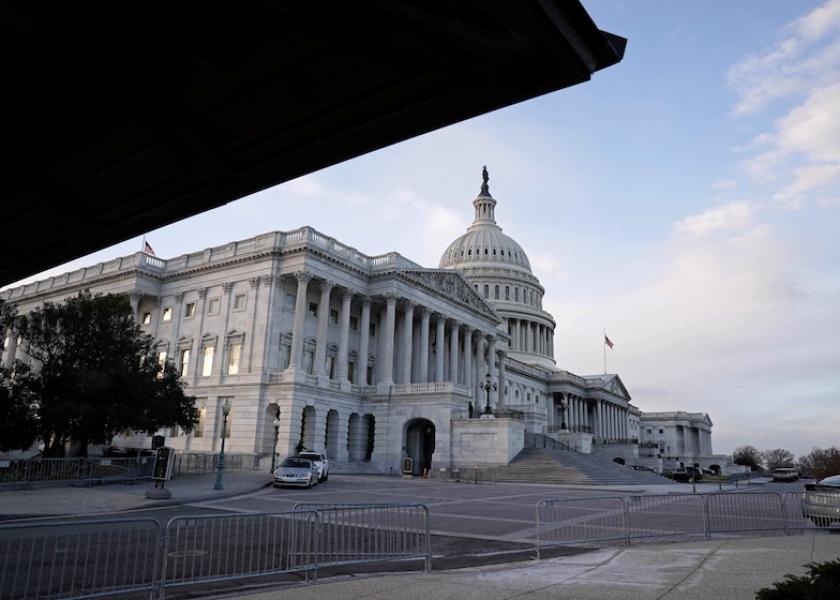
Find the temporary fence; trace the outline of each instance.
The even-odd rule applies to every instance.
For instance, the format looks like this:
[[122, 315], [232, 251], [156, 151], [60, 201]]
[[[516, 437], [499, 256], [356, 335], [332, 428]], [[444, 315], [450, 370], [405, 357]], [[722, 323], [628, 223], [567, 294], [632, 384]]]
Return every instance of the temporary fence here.
[[152, 518], [45, 522], [0, 525], [0, 598], [7, 600], [71, 600], [139, 593], [162, 599], [168, 589], [246, 579], [251, 580], [288, 573], [302, 573], [307, 579], [316, 580], [320, 568], [339, 565], [422, 558], [426, 571], [431, 569], [431, 541], [428, 509], [422, 504], [384, 504], [376, 505], [321, 505], [312, 510], [300, 505], [292, 512], [175, 516], [164, 526]]
[[553, 544], [582, 544], [620, 542], [629, 546], [633, 540], [666, 538], [676, 536], [708, 539], [737, 535], [766, 533], [787, 534], [825, 529], [840, 526], [840, 493], [797, 492], [793, 493], [758, 492], [752, 493], [678, 494], [639, 496], [570, 497], [542, 499], [536, 505], [536, 552], [539, 559], [542, 546]]
[[320, 566], [361, 562], [372, 562], [413, 559], [423, 559], [425, 571], [431, 570], [431, 540], [429, 510], [424, 504], [328, 504], [298, 503], [293, 510], [316, 511], [319, 516], [318, 562]]
[[23, 483], [48, 482], [71, 482], [75, 481], [92, 482], [123, 481], [141, 479], [151, 476], [154, 463], [154, 456], [137, 456], [113, 458], [104, 457], [68, 458], [6, 459], [0, 461], [0, 486], [15, 487]]
[[162, 531], [161, 525], [153, 518], [139, 519], [121, 519], [74, 522], [27, 523], [0, 526], [0, 598], [12, 600], [90, 598], [104, 596], [110, 597], [133, 592], [154, 592], [157, 587]]
[[[153, 454], [129, 457], [44, 458], [24, 459], [0, 459], [0, 488], [18, 488], [24, 485], [45, 484], [96, 483], [119, 482], [151, 478], [155, 461]], [[175, 478], [190, 474], [212, 473], [217, 467], [219, 455], [215, 453], [200, 453], [186, 452], [175, 454], [171, 476]], [[260, 466], [260, 455], [249, 453], [225, 454], [225, 471], [258, 470]]]

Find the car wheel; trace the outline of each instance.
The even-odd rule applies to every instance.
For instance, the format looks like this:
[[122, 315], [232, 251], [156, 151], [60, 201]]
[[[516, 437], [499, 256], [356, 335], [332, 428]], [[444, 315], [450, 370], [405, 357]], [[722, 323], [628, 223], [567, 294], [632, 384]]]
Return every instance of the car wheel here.
[[327, 472], [323, 478], [322, 481], [326, 482], [327, 481], [329, 476]]

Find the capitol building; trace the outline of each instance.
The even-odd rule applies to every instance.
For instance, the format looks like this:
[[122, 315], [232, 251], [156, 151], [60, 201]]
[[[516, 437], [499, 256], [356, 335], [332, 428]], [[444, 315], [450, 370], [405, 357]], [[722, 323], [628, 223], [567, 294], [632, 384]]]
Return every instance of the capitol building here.
[[[437, 268], [424, 267], [395, 252], [372, 257], [310, 227], [284, 232], [275, 231], [168, 259], [138, 253], [0, 292], [0, 297], [26, 312], [46, 301], [59, 301], [88, 288], [93, 294], [122, 293], [129, 295], [138, 323], [156, 340], [159, 359], [174, 361], [199, 409], [200, 421], [192, 432], [166, 431], [167, 445], [183, 451], [218, 451], [222, 430], [221, 405], [231, 403], [227, 450], [271, 455], [275, 444], [275, 422], [279, 427], [276, 450], [281, 458], [303, 448], [326, 452], [337, 471], [398, 473], [409, 456], [415, 475], [433, 467], [506, 465], [523, 450], [527, 434], [554, 438], [584, 454], [605, 446], [639, 462], [672, 457], [687, 464], [721, 462], [712, 452], [710, 418], [701, 412], [644, 413], [631, 403], [631, 396], [618, 374], [576, 375], [557, 366], [555, 359], [555, 318], [543, 308], [543, 289], [522, 246], [505, 234], [496, 221], [497, 200], [491, 195], [485, 170], [471, 226], [444, 250]], [[3, 344], [4, 365], [26, 355], [11, 332]], [[118, 445], [149, 446], [147, 436], [127, 433]]]

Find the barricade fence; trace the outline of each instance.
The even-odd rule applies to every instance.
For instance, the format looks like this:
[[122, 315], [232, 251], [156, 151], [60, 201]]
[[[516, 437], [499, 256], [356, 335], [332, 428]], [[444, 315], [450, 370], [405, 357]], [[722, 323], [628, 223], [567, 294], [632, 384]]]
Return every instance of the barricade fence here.
[[[0, 460], [0, 488], [17, 488], [23, 485], [40, 483], [67, 484], [76, 482], [99, 483], [132, 481], [151, 478], [155, 461], [154, 455], [141, 455], [130, 457], [98, 457], [11, 459]], [[215, 453], [176, 452], [171, 475], [176, 478], [184, 475], [210, 473], [217, 468], [219, 454]], [[233, 453], [225, 455], [225, 471], [258, 470], [260, 466], [260, 454]]]
[[548, 545], [620, 542], [629, 546], [634, 540], [667, 538], [676, 536], [708, 539], [745, 534], [775, 533], [784, 535], [840, 527], [840, 493], [809, 492], [769, 492], [579, 497], [541, 499], [536, 505], [536, 552], [539, 559], [542, 547]]
[[150, 598], [164, 599], [166, 590], [232, 580], [253, 579], [288, 573], [302, 573], [307, 580], [316, 580], [320, 568], [348, 564], [413, 559], [423, 559], [425, 571], [431, 570], [431, 541], [428, 509], [423, 505], [382, 504], [378, 505], [318, 505], [310, 509], [300, 505], [291, 512], [176, 516], [164, 525], [151, 518], [0, 524], [0, 597], [4, 600], [71, 600], [147, 593]]

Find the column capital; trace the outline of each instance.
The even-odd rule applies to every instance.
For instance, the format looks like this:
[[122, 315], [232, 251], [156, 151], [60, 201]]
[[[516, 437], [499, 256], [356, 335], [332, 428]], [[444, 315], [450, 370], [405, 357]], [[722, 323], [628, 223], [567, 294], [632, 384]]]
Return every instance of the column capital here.
[[418, 303], [414, 301], [409, 299], [405, 299], [402, 304], [404, 309], [413, 311], [418, 305]]
[[431, 316], [432, 312], [427, 306], [423, 305], [419, 305], [419, 310], [421, 317], [427, 318]]
[[181, 303], [185, 295], [185, 292], [179, 292], [174, 295], [175, 301]]
[[225, 294], [229, 294], [231, 291], [233, 287], [234, 283], [232, 282], [226, 282], [222, 284], [223, 292]]
[[249, 278], [249, 283], [252, 289], [256, 288], [260, 285], [261, 281], [261, 277], [257, 276], [258, 277], [253, 277]]
[[450, 318], [446, 319], [446, 320], [449, 325], [451, 329], [459, 329], [461, 324], [460, 322], [455, 319], [450, 317]]
[[356, 294], [355, 290], [346, 287], [342, 289], [342, 300], [345, 301], [349, 299], [352, 300], [352, 299]]
[[134, 289], [130, 293], [130, 297], [132, 300], [139, 301], [139, 300], [144, 294], [139, 290]]
[[400, 297], [397, 293], [393, 292], [386, 292], [382, 295], [385, 299], [387, 304], [391, 305], [395, 305], [397, 301], [398, 301]]
[[202, 287], [204, 288], [198, 288], [197, 291], [198, 296], [203, 299], [205, 298], [208, 292], [208, 288], [206, 287]]
[[368, 307], [372, 305], [373, 301], [373, 300], [370, 296], [364, 295], [360, 295], [359, 299], [361, 304], [364, 307], [366, 304]]
[[301, 283], [305, 284], [309, 282], [313, 278], [313, 274], [306, 271], [297, 271], [292, 274], [297, 280], [299, 284]]
[[320, 281], [319, 288], [322, 293], [330, 292], [336, 285], [335, 281], [324, 279]]
[[279, 281], [279, 278], [274, 278], [276, 277], [272, 274], [266, 274], [268, 275], [263, 275], [261, 276], [261, 280], [262, 284], [266, 285], [270, 285], [276, 281], [280, 282]]

